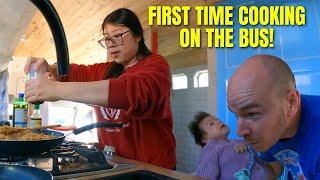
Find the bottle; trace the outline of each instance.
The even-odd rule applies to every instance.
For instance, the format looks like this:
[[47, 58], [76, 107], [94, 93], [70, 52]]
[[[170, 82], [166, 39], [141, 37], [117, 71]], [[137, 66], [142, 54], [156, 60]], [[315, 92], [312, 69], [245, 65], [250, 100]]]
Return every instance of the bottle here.
[[27, 102], [25, 102], [24, 98], [24, 94], [23, 93], [19, 93], [18, 99], [15, 100], [13, 104], [13, 116], [12, 123], [13, 127], [27, 127], [28, 115], [28, 106]]
[[40, 113], [40, 106], [39, 104], [35, 104], [34, 107], [33, 113], [30, 117], [30, 127], [32, 128], [37, 127], [41, 127], [42, 125], [42, 117]]
[[[33, 63], [30, 65], [30, 69], [28, 73], [28, 77], [29, 79], [33, 79], [43, 76], [44, 72], [40, 71], [36, 71], [35, 68], [35, 63]], [[44, 103], [43, 101], [39, 101], [34, 103], [32, 103], [36, 105], [37, 103], [38, 105]]]

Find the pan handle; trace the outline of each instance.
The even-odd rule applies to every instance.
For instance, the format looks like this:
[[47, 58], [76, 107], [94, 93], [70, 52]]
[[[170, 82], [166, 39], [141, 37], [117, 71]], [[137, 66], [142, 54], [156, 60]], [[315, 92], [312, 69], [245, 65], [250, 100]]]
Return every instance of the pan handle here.
[[78, 128], [72, 131], [73, 134], [76, 135], [86, 131], [89, 130], [96, 128], [110, 128], [119, 127], [121, 128], [125, 126], [125, 124], [123, 123], [119, 123], [103, 122], [98, 122], [96, 123], [95, 123], [84, 126], [80, 128]]

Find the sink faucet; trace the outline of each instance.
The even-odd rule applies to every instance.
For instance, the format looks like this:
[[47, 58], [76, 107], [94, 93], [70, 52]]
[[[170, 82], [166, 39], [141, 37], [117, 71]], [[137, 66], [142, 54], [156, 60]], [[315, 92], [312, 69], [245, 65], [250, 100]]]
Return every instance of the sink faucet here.
[[54, 39], [56, 51], [57, 61], [57, 74], [60, 76], [67, 75], [69, 71], [69, 58], [67, 42], [65, 34], [62, 23], [54, 7], [50, 1], [48, 0], [30, 0], [40, 11], [44, 16], [50, 28]]

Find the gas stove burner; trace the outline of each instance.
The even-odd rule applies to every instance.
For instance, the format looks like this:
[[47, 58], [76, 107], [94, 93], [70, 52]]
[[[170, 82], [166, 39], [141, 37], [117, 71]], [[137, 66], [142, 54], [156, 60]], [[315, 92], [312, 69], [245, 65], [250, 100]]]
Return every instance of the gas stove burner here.
[[32, 157], [34, 158], [29, 158], [26, 162], [28, 166], [32, 167], [36, 167], [47, 171], [52, 171], [53, 169], [53, 165], [54, 161], [52, 157]]
[[79, 142], [70, 141], [66, 143], [69, 145], [74, 146], [76, 147], [81, 145], [85, 143]]
[[83, 145], [76, 148], [80, 148], [87, 149], [93, 151], [97, 151], [97, 148], [91, 145]]
[[92, 146], [92, 144], [81, 142], [69, 142], [67, 143], [73, 147], [87, 146], [91, 146], [90, 145]]
[[19, 164], [27, 162], [25, 161], [30, 157], [26, 156], [0, 156], [0, 163], [5, 164], [12, 164], [17, 163]]
[[61, 143], [59, 147], [71, 147], [70, 143], [68, 142], [65, 142]]
[[51, 153], [58, 154], [66, 152], [74, 152], [74, 149], [71, 147], [58, 147], [54, 149], [51, 149], [50, 151]]
[[61, 164], [75, 163], [79, 161], [79, 154], [77, 153], [75, 153], [71, 155], [66, 156], [68, 155], [60, 156], [58, 156], [58, 163]]
[[0, 164], [23, 165], [39, 168], [45, 170], [49, 172], [54, 176], [58, 177], [62, 177], [66, 175], [75, 175], [75, 177], [77, 173], [82, 173], [91, 172], [109, 169], [114, 167], [108, 164], [102, 151], [97, 150], [94, 143], [72, 142], [68, 142], [66, 141], [57, 147], [45, 153], [28, 156], [0, 156]]
[[50, 152], [59, 158], [66, 157], [71, 157], [76, 153], [74, 149], [73, 148], [65, 147], [58, 147], [60, 148], [52, 149]]
[[68, 147], [81, 148], [88, 149], [94, 151], [98, 150], [97, 149], [96, 146], [92, 143], [76, 142], [66, 142], [68, 143], [64, 143], [63, 146]]
[[2, 164], [3, 165], [27, 165], [27, 162], [25, 161], [18, 161], [14, 162], [6, 161], [0, 161], [0, 168]]
[[56, 156], [61, 157], [69, 157], [75, 154], [75, 150], [70, 150], [72, 151], [68, 151], [56, 153]]

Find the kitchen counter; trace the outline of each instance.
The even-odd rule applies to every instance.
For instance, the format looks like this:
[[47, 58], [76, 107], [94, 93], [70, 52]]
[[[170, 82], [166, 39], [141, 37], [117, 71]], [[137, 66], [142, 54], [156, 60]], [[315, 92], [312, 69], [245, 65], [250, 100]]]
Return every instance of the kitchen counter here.
[[[84, 176], [75, 178], [74, 179], [80, 180], [97, 179], [105, 177], [117, 175], [136, 171], [141, 170], [145, 170], [149, 171], [163, 175], [174, 178], [179, 179], [188, 180], [186, 179], [195, 180], [202, 179], [193, 175], [183, 173], [163, 168], [153, 165], [134, 160], [123, 158], [115, 155], [109, 163], [113, 166], [115, 162], [119, 164], [123, 163], [124, 164], [128, 164], [132, 165], [128, 168], [128, 167], [121, 170], [104, 172], [105, 171], [99, 171], [89, 175], [88, 174]], [[69, 178], [67, 179], [71, 179], [73, 178]]]

